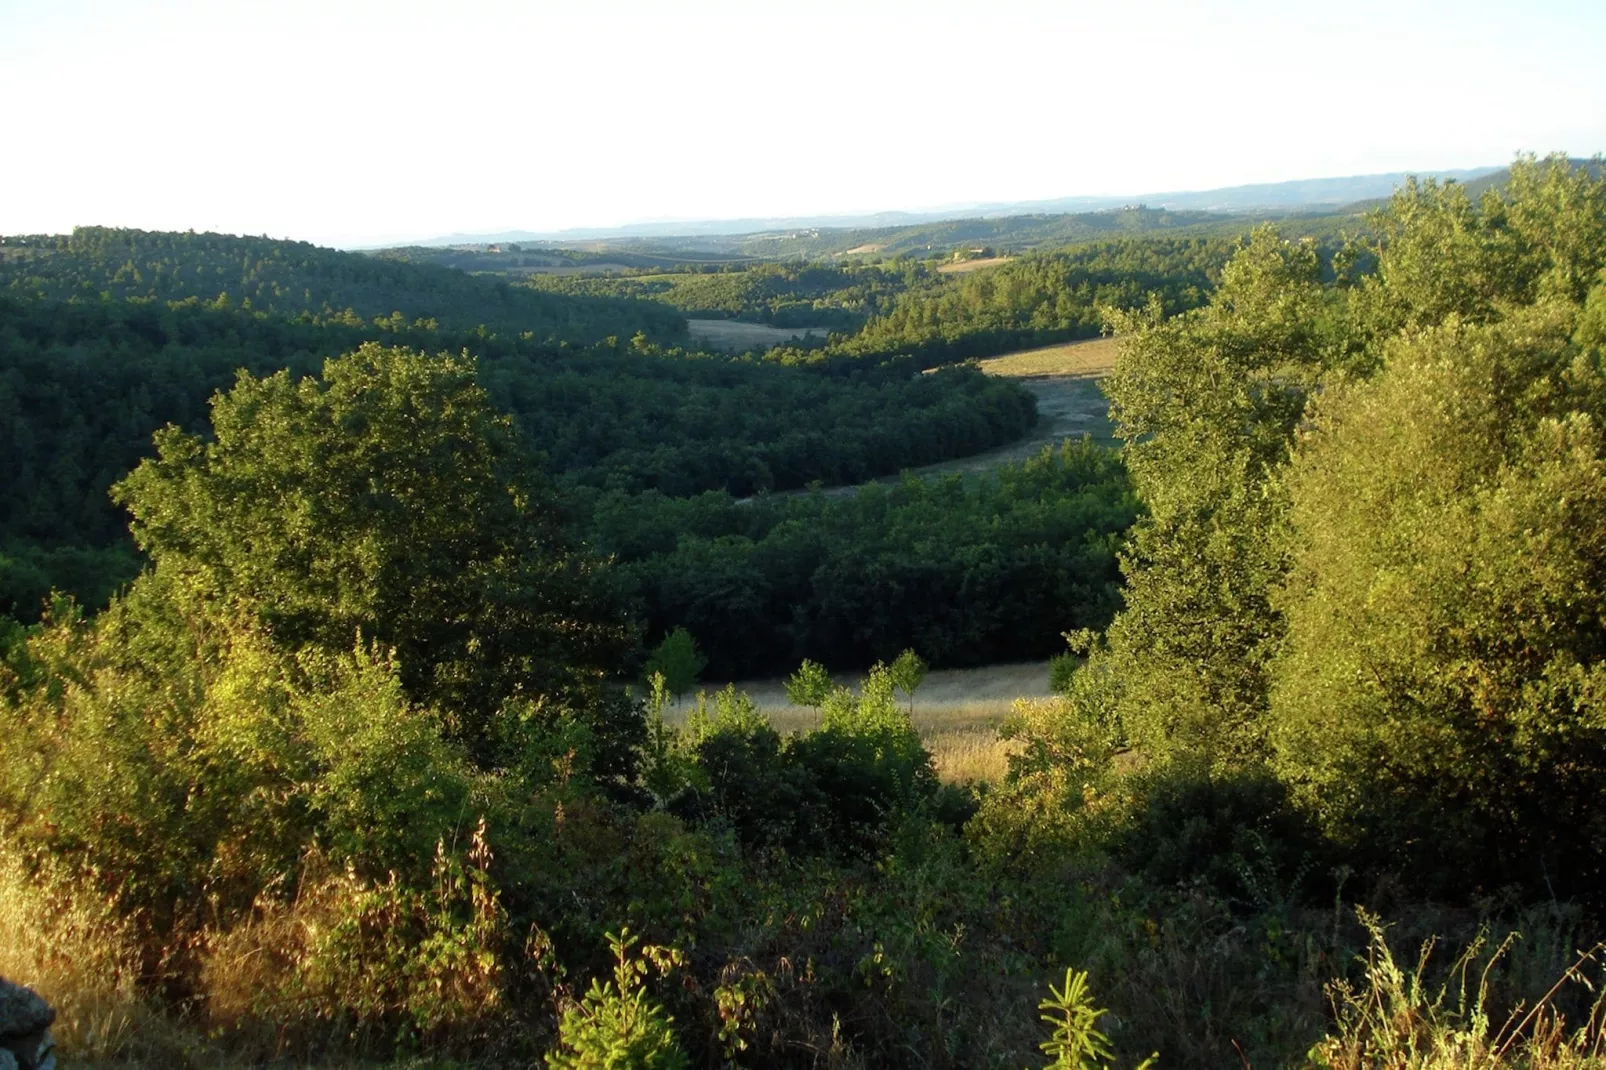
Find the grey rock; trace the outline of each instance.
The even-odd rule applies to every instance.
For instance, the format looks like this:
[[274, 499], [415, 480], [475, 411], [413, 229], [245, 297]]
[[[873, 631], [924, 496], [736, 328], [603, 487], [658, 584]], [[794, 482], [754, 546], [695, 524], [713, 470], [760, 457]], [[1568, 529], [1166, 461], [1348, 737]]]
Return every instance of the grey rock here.
[[55, 1070], [54, 1040], [48, 1031], [55, 1018], [55, 1012], [44, 1000], [31, 990], [0, 978], [0, 1070]]
[[0, 1040], [16, 1037], [27, 1037], [45, 1031], [54, 1021], [55, 1013], [45, 1000], [29, 989], [0, 978]]

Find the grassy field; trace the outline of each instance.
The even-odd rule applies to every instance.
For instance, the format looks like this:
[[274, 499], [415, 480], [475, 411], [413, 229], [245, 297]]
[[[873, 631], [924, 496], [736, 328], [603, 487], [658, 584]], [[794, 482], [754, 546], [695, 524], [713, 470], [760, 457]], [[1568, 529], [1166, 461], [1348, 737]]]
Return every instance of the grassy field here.
[[1063, 376], [1098, 379], [1110, 374], [1114, 367], [1118, 343], [1115, 338], [1098, 338], [1033, 349], [981, 361], [980, 366], [985, 373], [1001, 377], [1026, 379]]
[[1015, 259], [1011, 256], [1002, 256], [980, 259], [968, 260], [945, 264], [937, 268], [938, 274], [964, 274], [1001, 265]]
[[735, 352], [757, 347], [768, 347], [799, 339], [817, 335], [823, 337], [829, 333], [826, 328], [779, 328], [763, 324], [757, 324], [728, 320], [688, 319], [688, 328], [693, 342]]
[[[1005, 772], [1009, 744], [997, 738], [996, 729], [1018, 698], [1039, 699], [1051, 696], [1048, 662], [1036, 662], [957, 670], [937, 670], [930, 673], [914, 697], [913, 719], [934, 759], [939, 777], [948, 782], [996, 780]], [[739, 681], [733, 686], [749, 695], [777, 729], [784, 733], [813, 728], [817, 715], [813, 709], [791, 705], [786, 696], [782, 679]], [[695, 697], [687, 697], [665, 712], [668, 719], [678, 723], [695, 707]], [[725, 687], [725, 683], [709, 683], [702, 690], [711, 695]]]

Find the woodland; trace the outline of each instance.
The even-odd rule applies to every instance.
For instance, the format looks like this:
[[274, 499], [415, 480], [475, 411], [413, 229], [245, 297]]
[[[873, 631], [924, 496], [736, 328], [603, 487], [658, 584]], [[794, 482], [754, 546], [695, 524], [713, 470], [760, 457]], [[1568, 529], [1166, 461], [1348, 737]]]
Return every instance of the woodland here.
[[[0, 242], [0, 739], [0, 970], [50, 998], [64, 1057], [104, 1066], [1011, 1067], [1569, 1068], [1606, 1065], [1606, 449], [1606, 178], [1561, 159], [1518, 159], [1499, 185], [1408, 182], [1351, 234], [1313, 237], [1264, 224], [1231, 238], [1141, 234], [1023, 255], [983, 271], [943, 276], [916, 262], [757, 266], [716, 272], [520, 281], [263, 239], [90, 229]], [[993, 472], [856, 484], [1017, 439], [1037, 418], [1032, 395], [967, 360], [1106, 331], [1120, 344], [1105, 390], [1121, 447], [1074, 440]], [[1008, 771], [989, 781], [942, 780], [913, 717], [925, 668], [1059, 656], [1055, 698], [1020, 702], [998, 731]], [[730, 355], [688, 349], [686, 313], [773, 317], [807, 300], [842, 317], [819, 347]], [[688, 660], [721, 677], [781, 673], [812, 726], [783, 734], [735, 687], [674, 703]]]

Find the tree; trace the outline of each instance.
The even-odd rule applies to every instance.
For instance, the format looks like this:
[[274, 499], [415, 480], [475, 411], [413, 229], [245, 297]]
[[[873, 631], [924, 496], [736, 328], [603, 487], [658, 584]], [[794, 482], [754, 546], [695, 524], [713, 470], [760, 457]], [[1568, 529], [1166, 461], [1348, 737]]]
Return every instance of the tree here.
[[826, 668], [816, 662], [805, 659], [794, 674], [786, 682], [785, 688], [789, 701], [795, 705], [819, 709], [836, 687]]
[[1600, 362], [1571, 345], [1576, 307], [1558, 301], [1511, 312], [1495, 325], [1448, 322], [1391, 347], [1384, 372], [1369, 382], [1345, 384], [1322, 397], [1313, 433], [1296, 457], [1289, 479], [1292, 570], [1276, 599], [1289, 625], [1284, 653], [1275, 666], [1272, 711], [1277, 768], [1336, 834], [1383, 850], [1392, 862], [1465, 880], [1469, 870], [1502, 881], [1546, 875], [1599, 885], [1606, 830], [1597, 805], [1606, 783], [1606, 394]]
[[1308, 397], [1325, 367], [1346, 355], [1320, 281], [1320, 262], [1313, 245], [1285, 243], [1269, 225], [1256, 230], [1224, 270], [1222, 285], [1207, 307], [1164, 320], [1159, 309], [1114, 318], [1123, 340], [1115, 373], [1105, 385], [1134, 482], [1149, 512], [1135, 527], [1122, 561], [1127, 603], [1084, 669], [1071, 679], [1071, 696], [1084, 715], [1111, 723], [1157, 758], [1178, 757], [1231, 769], [1260, 761], [1265, 753], [1266, 666], [1276, 650], [1282, 624], [1268, 598], [1286, 564], [1269, 535], [1284, 510], [1277, 481]]
[[903, 692], [909, 701], [909, 708], [912, 716], [914, 694], [924, 680], [928, 670], [926, 663], [911, 649], [905, 649], [893, 662], [888, 669], [892, 684], [895, 690]]
[[707, 662], [691, 633], [684, 628], [676, 628], [665, 637], [651, 653], [644, 672], [650, 681], [654, 675], [661, 675], [664, 687], [677, 698], [689, 692], [696, 683]]
[[200, 605], [257, 619], [281, 646], [346, 652], [365, 640], [395, 648], [408, 697], [441, 710], [481, 762], [500, 763], [518, 746], [496, 715], [513, 700], [545, 709], [594, 707], [604, 675], [629, 640], [627, 627], [598, 584], [598, 566], [566, 538], [553, 491], [535, 468], [508, 418], [494, 411], [469, 359], [370, 345], [325, 364], [322, 379], [240, 375], [233, 389], [212, 399], [212, 441], [169, 426], [156, 435], [157, 452], [114, 488], [114, 496], [133, 513], [132, 533], [156, 564]]

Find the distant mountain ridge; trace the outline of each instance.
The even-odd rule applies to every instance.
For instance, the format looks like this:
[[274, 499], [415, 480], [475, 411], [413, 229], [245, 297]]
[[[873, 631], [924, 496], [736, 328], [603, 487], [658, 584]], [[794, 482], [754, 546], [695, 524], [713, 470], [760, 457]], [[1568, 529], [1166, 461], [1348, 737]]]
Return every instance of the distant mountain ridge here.
[[543, 232], [516, 230], [479, 234], [453, 234], [410, 243], [415, 246], [450, 246], [532, 241], [569, 242], [624, 238], [654, 238], [734, 235], [821, 228], [880, 229], [954, 220], [1032, 214], [1095, 212], [1137, 204], [1176, 211], [1247, 212], [1263, 209], [1302, 210], [1330, 209], [1390, 195], [1409, 176], [1470, 182], [1505, 170], [1497, 166], [1475, 168], [1318, 178], [1233, 186], [1201, 191], [1176, 191], [1117, 196], [1084, 196], [1020, 202], [984, 202], [924, 211], [889, 211], [856, 215], [831, 215], [644, 222], [613, 227], [585, 227]]

